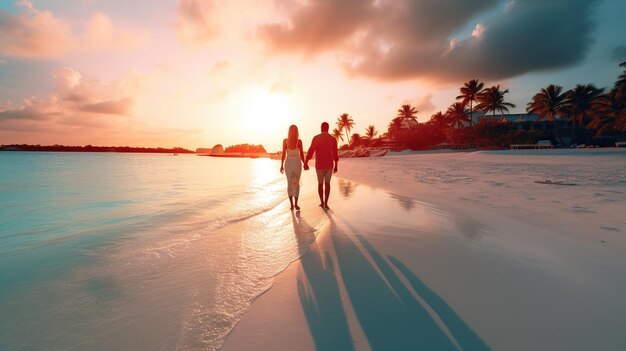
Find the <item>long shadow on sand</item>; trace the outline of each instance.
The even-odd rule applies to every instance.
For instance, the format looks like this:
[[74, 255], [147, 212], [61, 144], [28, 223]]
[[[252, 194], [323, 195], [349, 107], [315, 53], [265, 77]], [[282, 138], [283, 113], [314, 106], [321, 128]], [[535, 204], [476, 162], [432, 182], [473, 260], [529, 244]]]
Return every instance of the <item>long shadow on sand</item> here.
[[[317, 350], [353, 350], [358, 347], [353, 342], [345, 312], [347, 307], [341, 299], [340, 290], [342, 284], [359, 324], [372, 350], [488, 350], [489, 348], [446, 302], [425, 284], [399, 260], [390, 256], [385, 259], [363, 235], [359, 234], [353, 226], [338, 218], [346, 230], [341, 229], [332, 213], [327, 213], [330, 221], [330, 247], [319, 247], [316, 242], [309, 246], [311, 250], [302, 257], [304, 276], [300, 276], [298, 282], [299, 297]], [[310, 226], [299, 217], [297, 224], [294, 218], [294, 230], [296, 237], [310, 233]]]
[[292, 217], [295, 236], [299, 251], [302, 255], [301, 261], [305, 277], [299, 277], [298, 282], [299, 297], [317, 350], [355, 350], [341, 300], [338, 281], [336, 277], [334, 263], [328, 252], [323, 253], [315, 242], [310, 245], [306, 245], [312, 234], [314, 241], [315, 230], [298, 215]]

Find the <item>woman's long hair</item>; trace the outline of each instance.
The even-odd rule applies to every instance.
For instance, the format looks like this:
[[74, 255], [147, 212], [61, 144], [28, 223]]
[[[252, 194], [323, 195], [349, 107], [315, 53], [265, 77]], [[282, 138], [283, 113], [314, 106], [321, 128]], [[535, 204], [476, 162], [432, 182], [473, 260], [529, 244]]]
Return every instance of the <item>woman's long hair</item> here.
[[299, 136], [299, 134], [298, 129], [296, 125], [291, 125], [289, 128], [288, 132], [287, 145], [289, 149], [294, 149], [297, 147], [297, 143]]

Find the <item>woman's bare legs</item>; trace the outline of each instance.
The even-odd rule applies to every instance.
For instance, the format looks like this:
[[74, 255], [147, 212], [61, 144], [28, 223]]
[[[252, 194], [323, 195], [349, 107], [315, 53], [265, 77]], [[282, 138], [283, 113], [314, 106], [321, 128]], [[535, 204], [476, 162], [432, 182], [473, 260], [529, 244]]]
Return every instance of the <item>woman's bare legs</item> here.
[[[290, 209], [293, 210], [294, 208], [293, 197], [291, 196], [289, 196], [290, 205]], [[297, 197], [296, 199], [296, 205], [297, 203]]]
[[295, 199], [295, 209], [299, 211], [300, 209], [300, 207], [298, 205], [298, 197], [294, 197]]

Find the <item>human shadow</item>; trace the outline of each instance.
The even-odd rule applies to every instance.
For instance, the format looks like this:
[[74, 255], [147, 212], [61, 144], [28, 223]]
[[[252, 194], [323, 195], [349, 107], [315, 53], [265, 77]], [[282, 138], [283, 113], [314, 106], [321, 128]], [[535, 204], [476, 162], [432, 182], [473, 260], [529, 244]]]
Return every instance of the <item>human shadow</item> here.
[[317, 350], [355, 350], [340, 296], [339, 283], [335, 274], [335, 264], [330, 254], [323, 251], [315, 242], [315, 230], [297, 213], [292, 215], [294, 232], [301, 256], [301, 263], [304, 274], [299, 274], [297, 283], [300, 302], [305, 314], [308, 326]]
[[[415, 274], [396, 258], [390, 256], [386, 259], [351, 225], [340, 219], [346, 231], [339, 226], [332, 212], [326, 212], [330, 222], [330, 241], [336, 255], [336, 261], [326, 253], [323, 266], [320, 255], [305, 255], [302, 262], [308, 285], [308, 291], [299, 280], [300, 297], [312, 335], [318, 350], [337, 349], [354, 349], [345, 315], [346, 305], [342, 304], [339, 293], [340, 285], [344, 287], [357, 320], [372, 350], [415, 350], [419, 349], [436, 350], [488, 350], [489, 348], [480, 338], [445, 301], [419, 279]], [[338, 274], [343, 279], [336, 279]], [[331, 339], [340, 336], [336, 341]]]

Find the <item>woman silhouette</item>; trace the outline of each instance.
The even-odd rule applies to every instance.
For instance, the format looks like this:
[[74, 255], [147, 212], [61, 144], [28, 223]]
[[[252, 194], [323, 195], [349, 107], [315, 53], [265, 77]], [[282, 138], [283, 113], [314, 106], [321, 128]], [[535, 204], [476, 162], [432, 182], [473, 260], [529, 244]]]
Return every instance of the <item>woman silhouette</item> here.
[[300, 179], [302, 171], [302, 165], [304, 162], [304, 156], [302, 142], [299, 138], [298, 129], [296, 125], [290, 125], [288, 132], [288, 138], [283, 140], [283, 146], [280, 172], [286, 174], [287, 182], [287, 188], [291, 209], [301, 210], [298, 204], [298, 200], [300, 189]]

